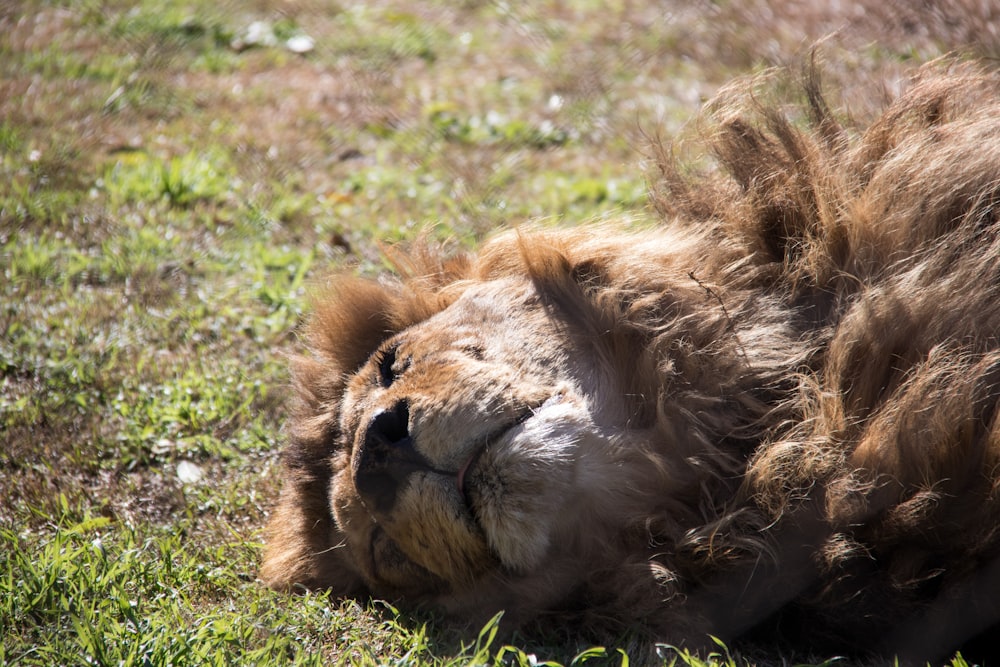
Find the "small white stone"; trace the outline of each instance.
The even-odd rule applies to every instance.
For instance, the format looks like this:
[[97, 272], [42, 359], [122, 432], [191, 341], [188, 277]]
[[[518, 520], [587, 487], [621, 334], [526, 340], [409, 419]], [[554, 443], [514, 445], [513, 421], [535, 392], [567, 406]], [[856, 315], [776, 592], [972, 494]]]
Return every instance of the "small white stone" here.
[[193, 462], [184, 460], [179, 462], [176, 469], [176, 474], [179, 480], [186, 484], [194, 484], [201, 480], [204, 474], [202, 468]]
[[315, 43], [314, 39], [307, 35], [297, 35], [286, 40], [285, 45], [288, 50], [298, 54], [302, 54], [310, 52], [315, 48]]

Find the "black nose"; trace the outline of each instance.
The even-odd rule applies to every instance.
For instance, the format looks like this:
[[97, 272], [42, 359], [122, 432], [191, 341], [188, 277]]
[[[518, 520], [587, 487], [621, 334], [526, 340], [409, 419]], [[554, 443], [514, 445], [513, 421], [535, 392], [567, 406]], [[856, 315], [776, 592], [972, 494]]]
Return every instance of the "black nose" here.
[[353, 462], [354, 485], [364, 501], [377, 512], [388, 512], [395, 502], [398, 490], [404, 487], [413, 472], [430, 469], [429, 463], [415, 448], [409, 430], [409, 407], [406, 401], [400, 401], [391, 409], [376, 413], [365, 430], [359, 449], [355, 454]]
[[366, 432], [366, 442], [371, 441], [393, 444], [399, 443], [409, 438], [409, 407], [407, 401], [400, 401], [392, 409], [376, 413]]

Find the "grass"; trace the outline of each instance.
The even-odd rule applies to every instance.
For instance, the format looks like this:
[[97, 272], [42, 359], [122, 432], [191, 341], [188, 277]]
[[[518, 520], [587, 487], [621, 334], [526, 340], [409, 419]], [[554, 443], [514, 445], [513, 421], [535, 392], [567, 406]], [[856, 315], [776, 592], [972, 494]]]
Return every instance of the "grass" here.
[[[473, 245], [493, 230], [540, 217], [569, 223], [622, 215], [647, 216], [643, 156], [646, 132], [674, 133], [726, 79], [797, 59], [813, 38], [844, 28], [830, 50], [828, 80], [847, 90], [877, 74], [890, 80], [911, 63], [960, 47], [988, 56], [1000, 54], [984, 5], [969, 4], [963, 19], [931, 21], [920, 34], [906, 33], [904, 20], [869, 22], [819, 10], [726, 1], [670, 5], [580, 0], [526, 4], [464, 2], [291, 3], [268, 0], [220, 5], [206, 0], [23, 0], [0, 11], [0, 664], [239, 664], [446, 665], [629, 664], [625, 648], [498, 637], [495, 624], [470, 637], [378, 602], [339, 601], [320, 594], [290, 597], [266, 591], [256, 580], [262, 526], [278, 490], [277, 465], [288, 378], [284, 356], [294, 351], [306, 290], [331, 270], [379, 271], [379, 243], [410, 239], [426, 230], [461, 247]], [[664, 664], [703, 665], [697, 657], [664, 649]], [[296, 54], [287, 40], [310, 37], [316, 48]], [[856, 98], [859, 115], [879, 103], [876, 95]], [[708, 664], [744, 664], [722, 650]]]

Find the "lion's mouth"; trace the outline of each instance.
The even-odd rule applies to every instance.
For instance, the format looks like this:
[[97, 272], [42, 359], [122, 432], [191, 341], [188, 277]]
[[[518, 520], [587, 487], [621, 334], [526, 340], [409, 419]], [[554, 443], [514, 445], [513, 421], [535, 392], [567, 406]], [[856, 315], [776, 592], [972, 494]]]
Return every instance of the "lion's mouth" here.
[[507, 433], [527, 421], [534, 413], [535, 409], [529, 407], [521, 412], [516, 418], [506, 423], [489, 434], [478, 444], [473, 449], [473, 453], [462, 465], [456, 473], [456, 486], [459, 494], [464, 500], [466, 507], [472, 510], [472, 504], [467, 483], [471, 472], [481, 458], [484, 452], [492, 445], [504, 438]]
[[468, 506], [469, 500], [465, 487], [465, 480], [468, 472], [478, 460], [485, 449], [485, 445], [481, 447], [477, 447], [473, 453], [459, 469], [456, 476], [456, 484], [458, 492], [463, 498]]
[[471, 510], [473, 506], [467, 485], [470, 473], [490, 446], [498, 442], [505, 437], [508, 432], [523, 424], [541, 408], [562, 401], [565, 396], [565, 390], [561, 390], [544, 400], [532, 405], [525, 406], [517, 416], [488, 435], [473, 449], [473, 453], [463, 464], [456, 473], [456, 486], [467, 507]]

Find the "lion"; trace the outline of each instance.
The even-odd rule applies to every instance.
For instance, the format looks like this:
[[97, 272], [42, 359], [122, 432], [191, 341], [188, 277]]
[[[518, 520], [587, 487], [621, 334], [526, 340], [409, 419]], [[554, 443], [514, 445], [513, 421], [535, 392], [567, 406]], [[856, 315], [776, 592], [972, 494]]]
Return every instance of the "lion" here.
[[946, 61], [918, 68], [908, 88], [863, 130], [839, 122], [822, 95], [816, 68], [806, 68], [800, 115], [765, 99], [756, 80], [729, 87], [705, 112], [702, 135], [719, 168], [696, 171], [679, 167], [674, 149], [660, 145], [651, 196], [658, 222], [519, 228], [499, 233], [474, 253], [450, 254], [426, 243], [394, 254], [395, 273], [372, 279], [341, 274], [316, 292], [301, 354], [293, 359], [295, 401], [287, 427], [283, 490], [269, 521], [261, 578], [277, 590], [324, 588], [339, 596], [375, 597], [430, 607], [457, 618], [481, 622], [501, 610], [510, 626], [560, 618], [582, 633], [636, 632], [652, 641], [700, 649], [711, 635], [728, 642], [764, 640], [793, 651], [938, 660], [965, 646], [987, 647], [1000, 616], [1000, 77], [975, 63]]

